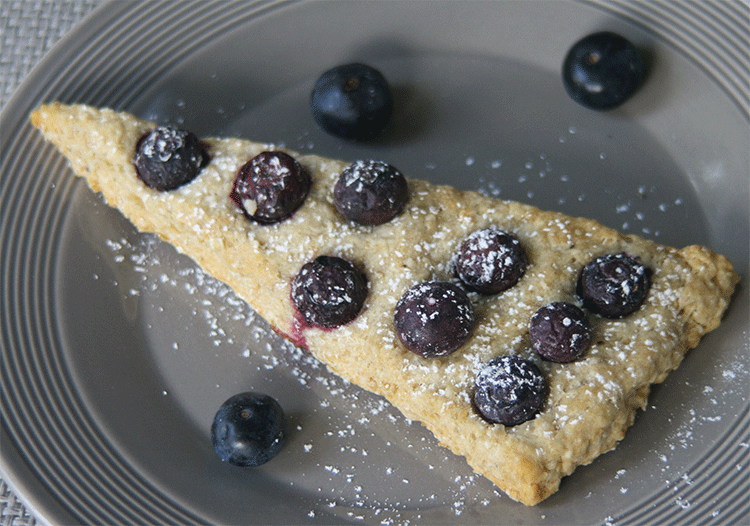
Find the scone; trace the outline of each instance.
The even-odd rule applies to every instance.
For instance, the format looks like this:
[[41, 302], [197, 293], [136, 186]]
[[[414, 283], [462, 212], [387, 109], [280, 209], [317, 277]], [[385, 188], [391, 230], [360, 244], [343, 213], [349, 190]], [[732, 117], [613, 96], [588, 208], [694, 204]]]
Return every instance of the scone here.
[[209, 273], [228, 284], [280, 333], [306, 349], [343, 378], [383, 396], [409, 418], [423, 423], [445, 445], [514, 499], [531, 506], [556, 492], [562, 478], [615, 446], [646, 402], [651, 384], [663, 381], [701, 337], [718, 326], [738, 280], [729, 261], [704, 247], [692, 246], [679, 250], [620, 233], [594, 222], [403, 177], [392, 165], [364, 160], [355, 164], [291, 152], [241, 139], [201, 139], [106, 109], [54, 103], [35, 110], [31, 121], [69, 160], [76, 173], [143, 231], [155, 233], [194, 259]]

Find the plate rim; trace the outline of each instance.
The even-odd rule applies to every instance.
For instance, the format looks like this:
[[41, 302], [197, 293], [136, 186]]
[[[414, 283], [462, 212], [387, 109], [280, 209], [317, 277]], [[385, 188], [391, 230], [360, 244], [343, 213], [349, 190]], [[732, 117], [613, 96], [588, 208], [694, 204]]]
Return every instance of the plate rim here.
[[[112, 22], [117, 18], [117, 14], [126, 12], [126, 8], [132, 6], [135, 2], [122, 2], [112, 1], [99, 6], [85, 18], [85, 24], [80, 23], [64, 36], [58, 44], [47, 54], [27, 77], [13, 96], [4, 110], [0, 121], [3, 125], [10, 121], [14, 120], [14, 116], [20, 115], [8, 109], [23, 106], [20, 101], [25, 98], [30, 98], [24, 92], [33, 85], [38, 76], [46, 76], [41, 70], [51, 65], [72, 52], [63, 48], [81, 37], [79, 32], [84, 25], [89, 33], [95, 33], [94, 26]], [[26, 93], [34, 93], [31, 98], [35, 99], [41, 97], [42, 93], [51, 89], [49, 82]], [[0, 456], [0, 468], [5, 474], [5, 454]], [[38, 509], [27, 499], [19, 493], [22, 500], [33, 510]], [[578, 1], [600, 7], [603, 2], [584, 0]], [[9, 477], [5, 479], [11, 488], [15, 488], [15, 477]], [[746, 119], [750, 121], [748, 109], [738, 105], [738, 109], [744, 112]], [[23, 122], [19, 116], [18, 120], [23, 128]], [[2, 431], [5, 435], [6, 430], [4, 425]], [[278, 2], [284, 4], [298, 2]]]

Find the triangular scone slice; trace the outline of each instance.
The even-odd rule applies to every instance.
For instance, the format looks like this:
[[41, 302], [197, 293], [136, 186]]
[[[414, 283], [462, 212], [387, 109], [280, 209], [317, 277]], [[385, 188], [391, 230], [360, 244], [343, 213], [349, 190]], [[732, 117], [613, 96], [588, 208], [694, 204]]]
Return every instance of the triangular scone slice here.
[[[213, 159], [192, 182], [169, 193], [148, 189], [136, 176], [133, 160], [137, 140], [154, 125], [124, 113], [78, 105], [51, 104], [34, 111], [31, 122], [69, 159], [76, 173], [143, 231], [156, 233], [228, 285], [281, 333], [308, 350], [343, 378], [385, 397], [411, 419], [421, 421], [445, 445], [516, 500], [532, 506], [557, 491], [561, 478], [614, 447], [634, 420], [636, 410], [645, 406], [651, 383], [661, 382], [703, 335], [718, 326], [738, 279], [727, 259], [697, 245], [677, 251], [634, 236], [625, 236], [591, 221], [410, 179], [409, 200], [403, 213], [383, 226], [360, 227], [341, 218], [332, 204], [332, 187], [347, 162], [293, 154], [312, 176], [312, 188], [306, 201], [291, 218], [270, 226], [247, 221], [228, 197], [239, 166], [271, 146], [238, 139], [205, 139]], [[430, 279], [453, 280], [450, 263], [461, 241], [472, 232], [491, 225], [515, 234], [526, 249], [530, 263], [524, 277], [512, 288], [492, 297], [471, 296], [477, 312], [477, 328], [468, 343], [449, 357], [425, 359], [405, 349], [394, 335], [393, 316], [397, 300], [411, 285]], [[540, 307], [553, 301], [576, 301], [575, 288], [580, 269], [594, 256], [622, 252], [639, 257], [653, 272], [651, 289], [643, 306], [631, 316], [614, 320], [594, 317], [594, 340], [589, 352], [575, 363], [559, 364], [542, 361], [530, 350], [528, 327], [530, 316]], [[305, 263], [320, 255], [339, 255], [365, 268], [370, 290], [363, 310], [353, 322], [335, 330], [299, 329], [290, 297], [290, 281]], [[547, 377], [550, 388], [547, 402], [535, 419], [513, 427], [487, 424], [475, 411], [470, 400], [476, 371], [496, 355], [515, 353], [535, 360]]]

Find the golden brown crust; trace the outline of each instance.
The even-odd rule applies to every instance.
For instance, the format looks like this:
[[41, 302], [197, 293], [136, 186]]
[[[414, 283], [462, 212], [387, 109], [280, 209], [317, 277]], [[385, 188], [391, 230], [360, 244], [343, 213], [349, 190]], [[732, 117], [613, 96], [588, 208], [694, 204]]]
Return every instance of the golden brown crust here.
[[[668, 248], [634, 236], [626, 236], [590, 220], [540, 210], [521, 203], [494, 200], [474, 192], [464, 192], [419, 181], [409, 181], [410, 199], [402, 215], [378, 227], [358, 227], [339, 218], [330, 200], [330, 189], [346, 162], [294, 154], [314, 179], [309, 199], [292, 218], [273, 226], [252, 224], [236, 211], [228, 197], [235, 172], [247, 159], [271, 146], [235, 139], [206, 139], [214, 159], [191, 184], [166, 194], [146, 188], [135, 175], [131, 160], [138, 137], [153, 125], [126, 114], [80, 106], [51, 104], [34, 111], [31, 122], [68, 157], [75, 171], [142, 230], [159, 234], [237, 292], [281, 333], [302, 344], [343, 378], [386, 397], [410, 419], [421, 421], [447, 446], [516, 500], [532, 506], [557, 491], [562, 477], [614, 447], [634, 420], [636, 410], [645, 406], [650, 384], [662, 381], [706, 332], [717, 328], [738, 279], [729, 261], [703, 247]], [[471, 383], [477, 368], [499, 354], [510, 352], [533, 358], [527, 336], [528, 319], [537, 308], [552, 301], [574, 300], [576, 278], [582, 266], [594, 256], [623, 251], [638, 256], [653, 270], [653, 285], [641, 310], [622, 320], [594, 319], [594, 343], [585, 358], [571, 364], [540, 363], [551, 387], [545, 409], [533, 420], [511, 428], [486, 423], [474, 413], [470, 400]], [[472, 339], [454, 355], [430, 360], [411, 354], [398, 343], [391, 328], [394, 305], [404, 290], [416, 282], [432, 278], [450, 279], [450, 261], [460, 241], [474, 230], [493, 225], [516, 234], [527, 249], [531, 265], [518, 285], [492, 298], [473, 297], [479, 322]], [[334, 254], [353, 260], [365, 268], [371, 288], [364, 310], [354, 322], [331, 332], [311, 329], [299, 333], [289, 295], [289, 282], [301, 265], [320, 254]]]

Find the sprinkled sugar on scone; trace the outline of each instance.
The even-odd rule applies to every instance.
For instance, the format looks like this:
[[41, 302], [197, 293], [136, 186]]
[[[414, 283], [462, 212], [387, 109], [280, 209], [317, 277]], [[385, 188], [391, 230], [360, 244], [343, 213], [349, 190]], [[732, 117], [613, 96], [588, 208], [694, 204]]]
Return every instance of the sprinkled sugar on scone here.
[[[238, 198], [236, 178], [241, 171], [249, 182], [254, 176], [245, 163], [274, 147], [238, 139], [202, 139], [186, 164], [198, 169], [198, 174], [170, 190], [149, 188], [133, 166], [137, 144], [156, 126], [127, 114], [79, 105], [68, 106], [54, 103], [35, 110], [31, 121], [67, 157], [76, 173], [143, 231], [156, 233], [229, 285], [283, 335], [302, 346], [344, 378], [385, 397], [411, 419], [421, 421], [445, 445], [516, 500], [533, 506], [558, 490], [561, 478], [614, 447], [645, 403], [651, 383], [661, 382], [705, 333], [718, 326], [738, 280], [729, 261], [703, 247], [668, 248], [634, 236], [624, 236], [595, 222], [407, 178], [405, 204], [371, 191], [391, 207], [384, 216], [369, 211], [364, 224], [345, 218], [334, 203], [334, 187], [349, 163], [285, 151], [300, 168], [286, 158], [276, 160], [275, 185], [265, 180], [244, 184]], [[438, 343], [439, 353], [407, 348], [397, 327], [413, 335], [422, 330], [450, 330], [455, 342]], [[410, 314], [417, 321], [404, 329], [394, 318], [400, 300], [413, 287], [424, 292], [408, 301], [425, 301]], [[465, 285], [457, 268], [462, 244], [473, 235], [466, 266], [479, 268], [479, 285]], [[442, 300], [451, 304], [454, 329], [443, 329], [426, 314]], [[290, 187], [282, 182], [290, 173], [296, 186], [286, 208], [270, 206], [259, 194], [285, 199]], [[536, 349], [567, 340], [571, 349], [549, 351], [550, 356], [562, 356], [560, 362], [544, 359]], [[529, 330], [532, 317], [541, 309], [548, 317], [535, 322], [534, 344]], [[508, 279], [500, 286], [485, 286], [493, 273]], [[483, 415], [511, 415], [505, 425]], [[265, 210], [273, 221], [252, 219]], [[447, 299], [424, 293], [427, 289], [440, 291]]]

